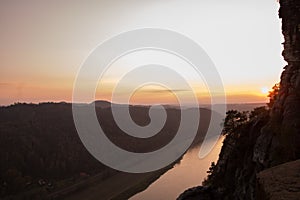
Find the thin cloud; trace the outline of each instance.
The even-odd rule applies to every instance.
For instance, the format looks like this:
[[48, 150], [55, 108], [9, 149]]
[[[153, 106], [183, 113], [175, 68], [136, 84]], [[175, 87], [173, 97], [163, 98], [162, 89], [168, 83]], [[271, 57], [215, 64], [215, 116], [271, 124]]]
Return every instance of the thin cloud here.
[[14, 86], [15, 84], [3, 82], [0, 82], [0, 87]]
[[141, 91], [149, 93], [162, 93], [177, 92], [188, 92], [192, 90], [182, 89], [171, 89], [173, 90], [169, 89], [171, 90], [167, 89], [144, 89]]

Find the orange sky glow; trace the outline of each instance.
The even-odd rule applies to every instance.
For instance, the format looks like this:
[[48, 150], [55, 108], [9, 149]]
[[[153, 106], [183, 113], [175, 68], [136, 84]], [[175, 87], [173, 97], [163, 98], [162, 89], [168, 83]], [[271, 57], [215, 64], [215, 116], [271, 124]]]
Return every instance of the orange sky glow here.
[[[124, 1], [94, 1], [84, 4], [79, 0], [55, 2], [51, 1], [12, 1], [0, 1], [0, 105], [8, 105], [17, 102], [37, 103], [42, 102], [72, 102], [73, 87], [76, 75], [82, 64], [95, 47], [114, 35], [130, 30], [147, 27], [152, 27], [173, 30], [187, 36], [199, 44], [206, 52], [214, 63], [223, 81], [226, 94], [227, 103], [263, 103], [268, 101], [267, 93], [278, 80], [285, 63], [281, 55], [283, 38], [281, 32], [281, 22], [278, 16], [278, 3], [272, 0], [260, 1], [244, 1], [230, 0], [225, 2], [221, 1], [196, 1], [192, 0], [182, 1], [178, 0], [170, 1], [143, 1], [133, 0], [129, 3]], [[115, 64], [115, 68], [110, 71], [106, 79], [107, 85], [95, 93], [95, 99], [111, 100], [112, 83], [117, 77], [121, 68], [127, 68], [134, 64], [146, 63], [152, 59], [164, 59], [169, 66], [179, 67], [183, 65], [180, 61], [163, 54], [159, 55], [149, 53], [149, 55], [138, 54], [130, 56]], [[135, 92], [129, 101], [133, 104], [150, 104], [155, 103], [172, 104], [176, 103], [176, 97], [171, 92], [149, 87]], [[210, 96], [202, 86], [193, 87], [200, 104], [209, 104]], [[119, 98], [120, 104], [128, 93], [126, 86]], [[192, 73], [185, 75], [189, 78], [193, 85], [195, 80]], [[190, 104], [187, 96], [186, 104]]]

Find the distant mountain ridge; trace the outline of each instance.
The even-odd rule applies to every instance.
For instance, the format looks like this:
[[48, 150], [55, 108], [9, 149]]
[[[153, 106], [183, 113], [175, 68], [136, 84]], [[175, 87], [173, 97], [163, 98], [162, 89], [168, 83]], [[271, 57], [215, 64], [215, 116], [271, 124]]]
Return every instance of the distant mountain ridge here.
[[[10, 106], [0, 107], [0, 156], [1, 160], [0, 165], [0, 198], [18, 194], [25, 192], [31, 188], [36, 189], [39, 180], [43, 180], [49, 181], [57, 187], [62, 184], [65, 180], [76, 180], [83, 176], [101, 173], [104, 180], [117, 172], [107, 167], [95, 159], [84, 147], [78, 135], [73, 121], [72, 110], [72, 104], [63, 102], [59, 103], [43, 102], [45, 103], [33, 104], [18, 103]], [[173, 138], [177, 131], [180, 120], [180, 110], [172, 108], [166, 108], [168, 117], [165, 125], [159, 133], [149, 139], [133, 138], [121, 131], [115, 123], [111, 111], [111, 103], [106, 101], [95, 101], [95, 107], [96, 113], [100, 124], [108, 138], [117, 145], [124, 149], [135, 152], [146, 152], [158, 149], [165, 145]], [[130, 106], [131, 117], [137, 124], [142, 125], [149, 123], [149, 106]], [[194, 143], [201, 141], [205, 135], [209, 123], [211, 110], [206, 109], [200, 109], [202, 116], [199, 131]], [[77, 104], [81, 106], [93, 106], [93, 104]], [[30, 196], [29, 199], [34, 199], [30, 194], [25, 194]], [[124, 105], [120, 104], [122, 110]]]

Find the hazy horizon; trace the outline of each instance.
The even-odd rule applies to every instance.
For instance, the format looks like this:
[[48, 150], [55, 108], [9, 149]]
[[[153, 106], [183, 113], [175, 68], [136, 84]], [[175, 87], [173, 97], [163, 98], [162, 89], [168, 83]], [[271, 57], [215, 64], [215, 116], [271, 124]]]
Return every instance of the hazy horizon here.
[[[71, 101], [50, 101], [32, 102], [15, 102], [10, 104], [2, 105], [0, 103], [0, 106], [9, 106], [17, 104], [35, 104], [33, 105], [52, 103], [57, 104], [61, 103], [74, 104], [91, 104], [97, 102], [105, 102], [118, 105], [124, 105], [143, 106], [147, 106], [158, 105], [154, 103], [152, 104], [141, 103], [135, 102], [128, 104], [120, 102], [112, 102], [108, 100], [96, 99], [95, 101], [91, 102], [79, 102], [75, 103]], [[267, 107], [267, 102], [246, 102], [244, 103], [226, 103], [226, 105], [258, 105], [265, 104]], [[213, 104], [208, 104], [204, 103], [202, 104], [195, 105], [189, 104], [184, 104], [183, 106], [188, 107], [201, 106], [199, 107], [205, 106], [209, 106]], [[174, 104], [170, 103], [171, 104], [163, 104], [161, 105], [168, 106], [179, 106], [178, 104]], [[218, 103], [217, 103], [213, 105], [222, 105]]]
[[[2, 29], [0, 36], [0, 62], [1, 76], [0, 89], [0, 105], [7, 105], [17, 102], [31, 102], [35, 103], [51, 101], [58, 102], [63, 101], [72, 102], [73, 85], [77, 73], [81, 65], [93, 49], [102, 42], [119, 33], [139, 28], [152, 27], [173, 30], [187, 36], [199, 44], [207, 53], [216, 65], [224, 84], [228, 103], [246, 103], [251, 102], [264, 103], [268, 100], [267, 93], [278, 80], [285, 63], [281, 55], [283, 38], [281, 31], [281, 25], [278, 16], [278, 4], [275, 0], [242, 2], [235, 0], [220, 2], [213, 1], [207, 2], [190, 0], [183, 2], [178, 0], [165, 2], [151, 1], [142, 2], [134, 0], [128, 2], [120, 1], [94, 1], [89, 4], [82, 5], [79, 1], [50, 2], [29, 0], [25, 2], [7, 1], [0, 2], [0, 22]], [[143, 51], [137, 54], [130, 55], [115, 62], [111, 70], [103, 80], [106, 87], [105, 91], [96, 91], [95, 99], [110, 100], [111, 88], [119, 73], [132, 66], [146, 62], [152, 59], [159, 59], [172, 67], [184, 67], [184, 63], [164, 54]], [[149, 87], [138, 91], [132, 99], [133, 103], [142, 104], [156, 103], [171, 104], [173, 101], [170, 93], [150, 85]], [[194, 86], [201, 104], [209, 102], [209, 97], [202, 83], [194, 82], [193, 74], [185, 74]], [[123, 93], [127, 94], [128, 86], [124, 85]]]

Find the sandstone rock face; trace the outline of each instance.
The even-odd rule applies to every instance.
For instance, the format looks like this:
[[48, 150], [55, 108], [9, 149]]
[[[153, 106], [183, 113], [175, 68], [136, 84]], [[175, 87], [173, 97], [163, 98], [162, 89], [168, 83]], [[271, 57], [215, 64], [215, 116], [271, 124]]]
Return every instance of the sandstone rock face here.
[[280, 3], [279, 17], [282, 18], [282, 31], [285, 39], [283, 55], [288, 64], [285, 68], [281, 76], [279, 95], [273, 106], [271, 114], [271, 120], [269, 124], [274, 135], [272, 142], [268, 151], [269, 157], [269, 165], [272, 166], [288, 161], [300, 158], [300, 83], [299, 85], [300, 77], [300, 1], [294, 0], [281, 0]]
[[285, 163], [281, 165], [270, 168], [261, 172], [257, 175], [258, 179], [257, 190], [257, 200], [263, 200], [267, 199], [272, 200], [300, 200], [300, 160], [296, 160], [291, 162]]
[[295, 160], [300, 159], [300, 0], [280, 0], [280, 5], [279, 16], [282, 20], [282, 32], [285, 38], [283, 55], [288, 64], [281, 75], [280, 87], [278, 95], [271, 110], [268, 118], [259, 118], [249, 123], [248, 126], [238, 132], [226, 137], [216, 166], [206, 183], [207, 188], [203, 189], [202, 187], [191, 191], [186, 191], [180, 199], [194, 199], [198, 196], [208, 198], [213, 194], [221, 194], [222, 199], [250, 200], [261, 199], [300, 199], [299, 191], [300, 161], [285, 164], [284, 163]]

